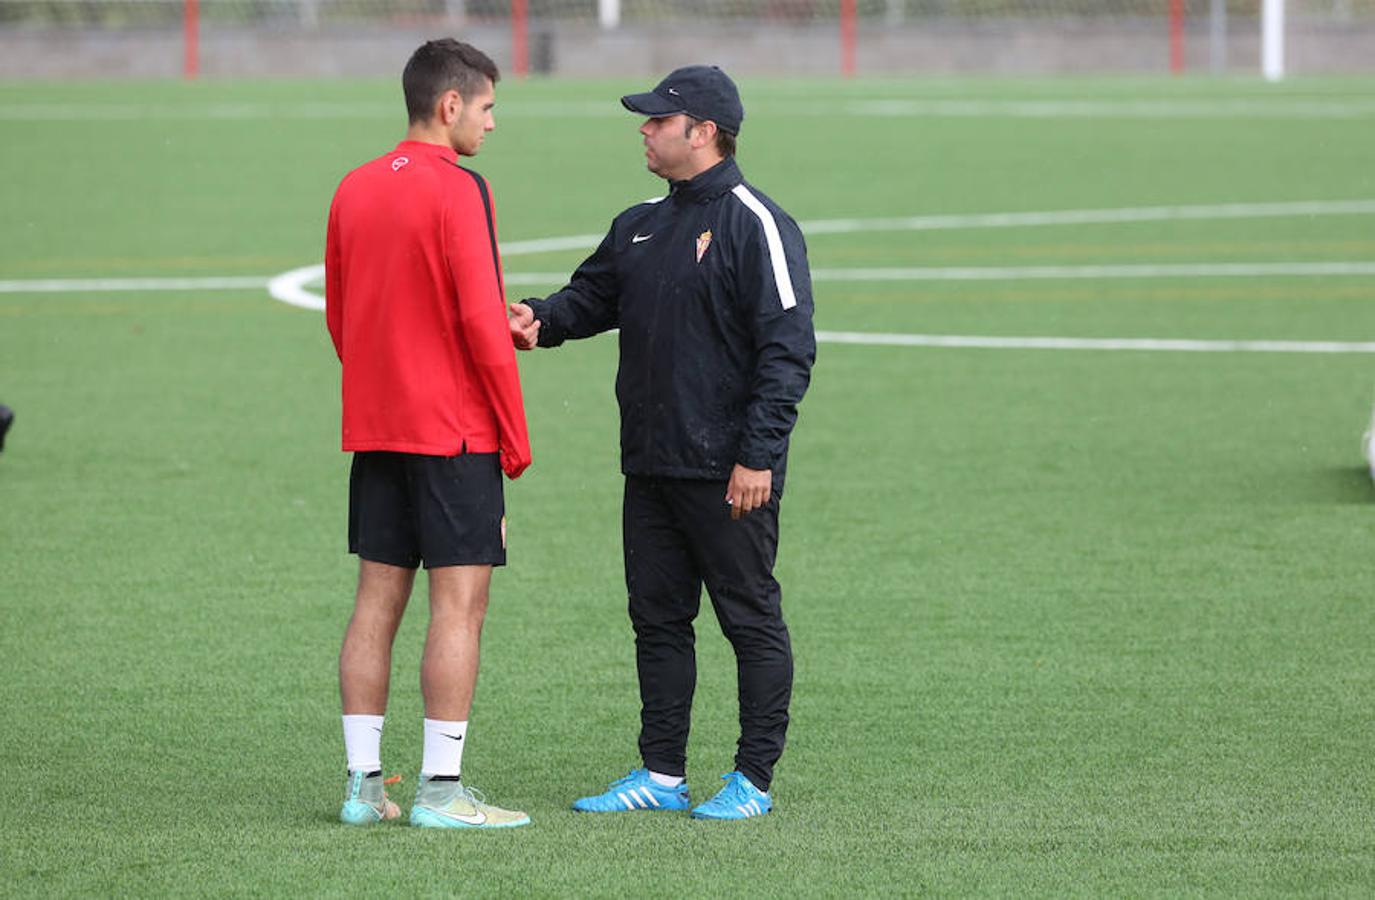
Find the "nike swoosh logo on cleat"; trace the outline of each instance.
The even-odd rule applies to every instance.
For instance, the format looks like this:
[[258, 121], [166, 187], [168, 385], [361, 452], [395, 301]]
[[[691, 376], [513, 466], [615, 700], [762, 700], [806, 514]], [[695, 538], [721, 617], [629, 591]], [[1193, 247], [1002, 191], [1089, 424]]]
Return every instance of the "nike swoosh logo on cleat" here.
[[471, 826], [480, 826], [487, 823], [487, 815], [480, 810], [472, 814], [462, 814], [444, 811], [431, 807], [423, 807], [426, 811], [438, 818], [456, 822]]
[[469, 825], [476, 826], [485, 824], [487, 820], [486, 814], [479, 811], [471, 815], [453, 814], [444, 814], [451, 818]]
[[632, 238], [632, 244], [640, 243], [649, 239], [654, 235], [652, 234], [641, 235], [637, 233]]

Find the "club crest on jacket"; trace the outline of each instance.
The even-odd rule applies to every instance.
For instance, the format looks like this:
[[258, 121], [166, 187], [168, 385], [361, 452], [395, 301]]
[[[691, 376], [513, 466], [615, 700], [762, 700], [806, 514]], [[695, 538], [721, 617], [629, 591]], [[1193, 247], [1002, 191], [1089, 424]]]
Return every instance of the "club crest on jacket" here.
[[696, 244], [696, 260], [699, 264], [707, 251], [711, 243], [712, 237], [712, 231], [706, 230], [697, 237]]

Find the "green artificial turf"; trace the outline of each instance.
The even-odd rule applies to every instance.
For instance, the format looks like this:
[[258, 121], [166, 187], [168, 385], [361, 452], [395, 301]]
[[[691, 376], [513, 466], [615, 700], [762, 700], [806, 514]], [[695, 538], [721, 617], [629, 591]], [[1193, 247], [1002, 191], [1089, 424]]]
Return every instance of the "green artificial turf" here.
[[[578, 817], [567, 804], [637, 764], [634, 664], [621, 575], [614, 337], [521, 356], [536, 465], [507, 491], [512, 565], [496, 574], [465, 774], [496, 802], [529, 810], [535, 824], [509, 833], [431, 833], [395, 826], [353, 831], [335, 823], [344, 776], [334, 667], [356, 566], [344, 551], [347, 458], [338, 451], [337, 365], [320, 316], [250, 290], [0, 292], [0, 400], [19, 414], [0, 460], [0, 754], [9, 769], [0, 893], [280, 895], [1369, 895], [1375, 888], [1374, 493], [1357, 446], [1375, 395], [1375, 356], [958, 349], [823, 344], [793, 444], [778, 571], [798, 663], [792, 726], [770, 817], [720, 826], [668, 815]], [[1375, 200], [1372, 81], [930, 80], [747, 82], [740, 162], [750, 180], [802, 221], [1203, 204]], [[319, 262], [329, 194], [348, 168], [389, 149], [404, 129], [396, 84], [341, 82], [0, 84], [0, 280], [270, 275]], [[821, 330], [967, 335], [1375, 341], [1375, 275], [816, 283]], [[812, 235], [814, 268], [1375, 261], [1375, 213]], [[503, 242], [599, 233], [621, 208], [661, 191], [615, 98], [640, 82], [528, 82], [499, 85], [496, 130], [473, 165], [491, 180]], [[733, 658], [704, 601], [688, 780], [700, 798], [731, 765], [735, 735]], [[418, 667], [426, 598], [420, 586], [398, 641], [383, 760], [405, 807], [421, 760]], [[921, 115], [855, 115], [853, 104], [872, 100], [1097, 103], [1094, 117], [938, 108]], [[569, 272], [579, 251], [508, 255], [508, 274]], [[1131, 104], [1162, 104], [1178, 114], [1131, 114]], [[1347, 113], [1304, 116], [1324, 103]]]

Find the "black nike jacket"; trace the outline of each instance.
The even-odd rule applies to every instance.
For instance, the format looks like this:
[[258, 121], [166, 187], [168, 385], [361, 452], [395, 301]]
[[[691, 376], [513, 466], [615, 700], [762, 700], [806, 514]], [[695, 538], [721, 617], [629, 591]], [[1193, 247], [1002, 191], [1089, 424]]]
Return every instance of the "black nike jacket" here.
[[543, 300], [525, 300], [541, 323], [539, 346], [550, 347], [619, 327], [620, 360], [615, 389], [621, 412], [622, 469], [625, 474], [700, 479], [727, 480], [734, 465], [772, 470], [775, 493], [782, 493], [789, 439], [815, 358], [812, 291], [804, 241], [796, 222], [770, 199], [745, 183], [734, 159], [729, 158], [688, 181], [671, 182], [669, 196], [636, 205], [618, 215], [596, 251], [580, 265], [565, 288]]

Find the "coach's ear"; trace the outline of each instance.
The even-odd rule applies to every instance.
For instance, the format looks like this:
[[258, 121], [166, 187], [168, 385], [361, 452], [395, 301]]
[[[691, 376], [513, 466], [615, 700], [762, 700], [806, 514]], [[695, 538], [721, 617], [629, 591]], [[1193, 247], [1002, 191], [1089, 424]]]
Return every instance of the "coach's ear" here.
[[719, 127], [713, 120], [705, 120], [698, 123], [693, 127], [690, 138], [690, 145], [694, 150], [714, 144]]

